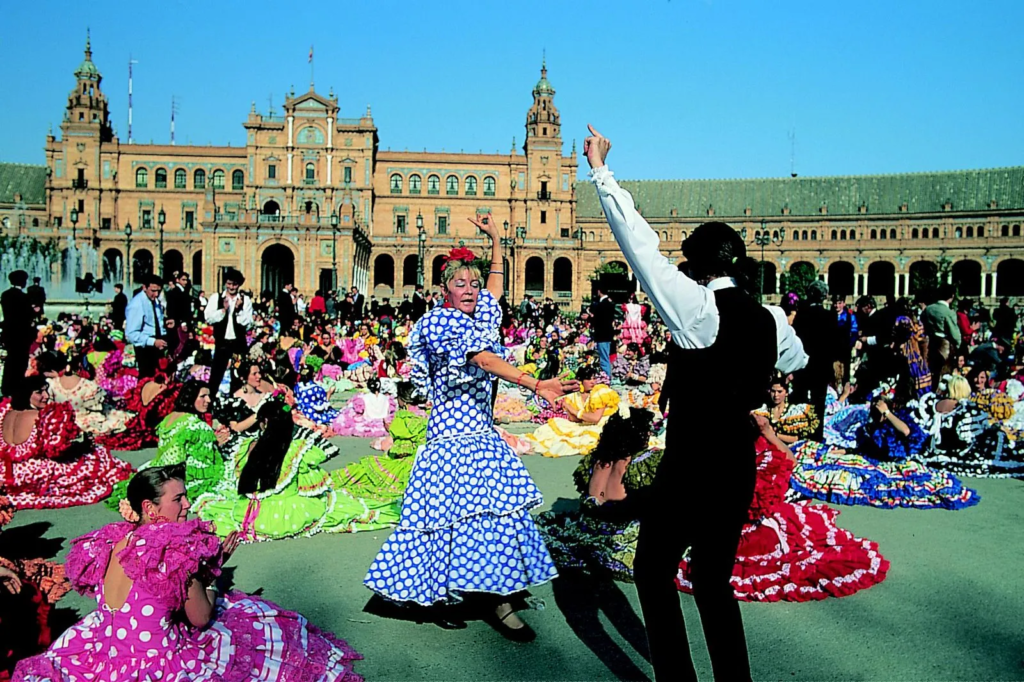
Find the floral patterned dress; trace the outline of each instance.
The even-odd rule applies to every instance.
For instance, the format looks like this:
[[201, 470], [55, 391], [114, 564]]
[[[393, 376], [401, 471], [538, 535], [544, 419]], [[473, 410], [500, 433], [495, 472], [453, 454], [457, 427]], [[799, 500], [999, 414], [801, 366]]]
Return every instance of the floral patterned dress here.
[[[72, 407], [62, 403], [49, 403], [40, 409], [36, 423], [26, 441], [14, 446], [0, 438], [0, 479], [6, 487], [11, 502], [19, 509], [50, 509], [92, 504], [109, 496], [117, 482], [127, 479], [132, 473], [131, 465], [112, 456], [104, 446], [90, 442], [77, 425]], [[0, 404], [0, 426], [11, 410], [10, 399], [4, 399]]]
[[[196, 576], [205, 581], [220, 573], [220, 543], [207, 524], [197, 520], [180, 523], [167, 522], [139, 526], [122, 522], [108, 525], [74, 540], [65, 566], [73, 587], [82, 594], [95, 596], [98, 608], [60, 636], [45, 653], [19, 662], [13, 679], [17, 682], [92, 680], [216, 680], [220, 682], [308, 680], [361, 681], [351, 666], [362, 658], [343, 641], [318, 629], [301, 616], [260, 598], [232, 590], [216, 600], [214, 618], [206, 628], [196, 628], [185, 622], [182, 612], [191, 580]], [[104, 578], [116, 544], [127, 538], [127, 545], [116, 554], [124, 573], [133, 583], [123, 604], [116, 608], [107, 603], [104, 593]]]
[[57, 402], [71, 404], [75, 411], [76, 422], [82, 430], [93, 435], [101, 435], [124, 430], [129, 422], [135, 415], [129, 412], [112, 408], [105, 391], [92, 381], [81, 377], [73, 388], [65, 388], [59, 378], [48, 378], [51, 397]]

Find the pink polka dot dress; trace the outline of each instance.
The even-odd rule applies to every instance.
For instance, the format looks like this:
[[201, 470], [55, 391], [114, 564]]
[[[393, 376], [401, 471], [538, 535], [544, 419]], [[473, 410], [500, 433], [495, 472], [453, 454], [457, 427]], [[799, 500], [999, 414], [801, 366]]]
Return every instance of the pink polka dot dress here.
[[[191, 576], [212, 576], [219, 572], [219, 541], [207, 524], [197, 520], [180, 523], [171, 522], [137, 526], [127, 523], [112, 524], [74, 540], [65, 568], [74, 588], [83, 594], [96, 594], [99, 608], [57, 638], [46, 653], [19, 662], [13, 678], [16, 682], [117, 680], [195, 681], [228, 682], [257, 679], [282, 682], [294, 680], [362, 680], [352, 670], [352, 662], [361, 658], [344, 642], [311, 626], [301, 615], [283, 609], [270, 602], [233, 591], [217, 599], [215, 616], [205, 629], [190, 626], [182, 613]], [[118, 608], [109, 607], [104, 597], [103, 582], [113, 547], [128, 535], [130, 540], [117, 556], [126, 576], [134, 582], [124, 603]]]

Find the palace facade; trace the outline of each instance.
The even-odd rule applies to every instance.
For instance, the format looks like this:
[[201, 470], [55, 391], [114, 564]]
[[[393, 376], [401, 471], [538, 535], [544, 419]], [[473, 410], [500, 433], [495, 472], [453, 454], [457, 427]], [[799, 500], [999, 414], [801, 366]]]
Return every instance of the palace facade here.
[[[490, 213], [501, 227], [512, 301], [528, 293], [576, 307], [591, 293], [593, 273], [625, 268], [591, 186], [577, 180], [577, 149], [565, 156], [555, 93], [543, 65], [526, 114], [524, 144], [504, 154], [384, 151], [369, 106], [361, 116], [345, 117], [334, 92], [288, 94], [280, 115], [248, 112], [245, 147], [122, 143], [115, 134], [89, 41], [57, 135], [45, 138], [45, 167], [0, 163], [0, 217], [5, 235], [21, 234], [56, 242], [66, 257], [53, 278], [82, 276], [88, 271], [110, 283], [151, 271], [189, 270], [200, 288], [218, 288], [226, 268], [240, 268], [253, 290], [275, 290], [290, 281], [303, 291], [355, 286], [383, 297], [409, 293], [417, 283], [438, 284], [443, 255], [460, 243], [482, 253], [487, 241], [467, 219]], [[795, 267], [812, 268], [839, 294], [905, 295], [930, 276], [951, 279], [966, 296], [1024, 295], [1024, 236], [1024, 167], [999, 169], [875, 176], [688, 181], [624, 181], [645, 217], [660, 234], [669, 258], [679, 258], [679, 242], [702, 221], [723, 220], [744, 231], [754, 257], [762, 257], [757, 240], [764, 233], [765, 294], [777, 293], [780, 274]], [[621, 291], [635, 287], [627, 273], [613, 286]]]

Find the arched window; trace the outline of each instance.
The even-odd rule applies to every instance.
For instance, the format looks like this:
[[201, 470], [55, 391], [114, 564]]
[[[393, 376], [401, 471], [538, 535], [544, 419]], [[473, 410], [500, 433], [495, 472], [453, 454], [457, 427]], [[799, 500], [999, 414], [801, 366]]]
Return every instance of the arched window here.
[[403, 177], [399, 174], [396, 173], [391, 175], [390, 180], [390, 192], [398, 194], [402, 192], [403, 188]]
[[223, 190], [225, 186], [225, 172], [221, 169], [215, 169], [211, 176], [212, 185], [215, 190]]
[[174, 177], [174, 189], [185, 189], [187, 182], [187, 174], [185, 170], [181, 168], [175, 170]]
[[894, 227], [889, 230], [889, 238], [893, 240], [897, 240], [897, 231]]
[[874, 240], [878, 238], [878, 234], [877, 229], [871, 229], [870, 233], [870, 237], [873, 241]]
[[831, 232], [831, 240], [837, 240], [837, 230], [833, 229]]
[[468, 176], [465, 181], [465, 192], [467, 196], [475, 196], [477, 192], [477, 178], [473, 176]]
[[306, 164], [305, 169], [305, 174], [304, 178], [307, 183], [312, 183], [316, 178], [316, 168], [314, 163], [311, 162]]
[[483, 190], [484, 196], [494, 196], [496, 191], [496, 179], [491, 176], [486, 176], [483, 180]]
[[848, 234], [848, 240], [853, 241], [857, 239], [856, 232], [856, 230], [851, 229]]
[[1012, 236], [1017, 237], [1021, 236], [1021, 228], [1019, 224], [1014, 224], [1012, 228]]
[[846, 240], [847, 236], [847, 234], [846, 230], [841, 230], [840, 233], [840, 240]]
[[206, 174], [205, 170], [200, 168], [194, 171], [194, 189], [204, 189], [206, 185]]
[[976, 233], [976, 237], [980, 238], [984, 236], [985, 232], [985, 229], [983, 225], [978, 225]]
[[244, 172], [239, 169], [232, 171], [232, 189], [236, 191], [241, 191], [244, 187]]
[[1009, 236], [1009, 225], [1002, 225], [1001, 228], [1001, 236], [1005, 237]]
[[446, 178], [446, 193], [449, 195], [457, 195], [459, 188], [459, 181], [457, 176], [451, 175]]
[[932, 230], [932, 238], [937, 239], [939, 238], [939, 228], [935, 226]]
[[427, 188], [428, 194], [439, 194], [440, 184], [440, 177], [436, 175], [430, 175], [427, 179]]
[[887, 235], [887, 230], [883, 228], [879, 231], [879, 235], [880, 239], [885, 240], [887, 239], [888, 233]]
[[911, 236], [913, 240], [919, 238], [919, 232], [918, 228], [913, 228], [911, 232]]
[[802, 233], [802, 240], [804, 240], [804, 241], [808, 240], [808, 232], [807, 230], [803, 230]]
[[166, 169], [162, 168], [158, 168], [155, 172], [155, 188], [167, 188], [167, 173]]
[[412, 174], [409, 179], [409, 188], [410, 194], [420, 194], [422, 181], [421, 176], [417, 174]]
[[144, 188], [148, 186], [148, 172], [146, 168], [139, 168], [136, 172], [136, 187], [140, 188]]
[[955, 229], [955, 237], [959, 239], [964, 237], [963, 236], [963, 231], [962, 227], [958, 226]]
[[817, 240], [817, 232], [816, 230], [812, 230], [811, 233], [811, 239], [812, 241]]
[[794, 230], [793, 235], [794, 242], [795, 241], [799, 241], [801, 238], [800, 231], [798, 230]]

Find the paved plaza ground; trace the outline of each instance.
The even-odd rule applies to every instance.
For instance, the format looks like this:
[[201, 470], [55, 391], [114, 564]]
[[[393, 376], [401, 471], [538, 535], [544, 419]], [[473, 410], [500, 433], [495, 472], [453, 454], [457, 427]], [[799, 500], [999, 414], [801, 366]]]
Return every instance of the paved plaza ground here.
[[[742, 604], [754, 675], [759, 680], [1024, 680], [1024, 583], [1021, 566], [1024, 544], [1024, 481], [970, 479], [983, 496], [980, 505], [960, 512], [842, 508], [839, 524], [877, 542], [892, 566], [885, 583], [847, 598], [810, 603]], [[366, 657], [356, 669], [369, 680], [640, 680], [653, 676], [644, 653], [643, 628], [634, 586], [570, 575], [533, 590], [533, 598], [545, 608], [524, 614], [539, 635], [536, 643], [512, 644], [481, 622], [471, 622], [466, 630], [450, 631], [363, 612], [371, 593], [361, 585], [365, 571], [387, 535], [385, 531], [350, 535], [326, 535], [240, 547], [232, 559], [234, 585], [304, 614], [315, 624], [342, 637]], [[64, 559], [71, 538], [119, 518], [100, 504], [63, 510], [19, 512], [0, 538], [0, 556], [23, 553]], [[545, 496], [545, 508], [565, 509], [577, 504], [570, 475], [579, 460], [526, 456], [527, 465]], [[681, 595], [700, 675], [710, 680], [710, 670], [691, 596]], [[372, 452], [366, 439], [336, 439], [343, 453], [326, 467], [335, 468]], [[71, 593], [60, 602], [59, 617], [72, 622], [95, 606], [92, 601]], [[152, 456], [153, 451], [119, 454], [138, 466]]]

